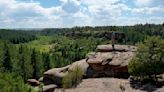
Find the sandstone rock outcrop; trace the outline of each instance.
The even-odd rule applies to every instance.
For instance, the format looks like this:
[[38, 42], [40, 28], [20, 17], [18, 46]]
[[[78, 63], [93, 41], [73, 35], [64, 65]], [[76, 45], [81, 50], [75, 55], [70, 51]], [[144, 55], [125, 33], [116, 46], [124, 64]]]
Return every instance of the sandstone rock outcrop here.
[[128, 63], [132, 58], [135, 54], [137, 48], [135, 46], [121, 45], [115, 45], [115, 49], [113, 49], [111, 45], [100, 45], [96, 47], [96, 52], [92, 52], [87, 54], [86, 59], [83, 59], [75, 62], [70, 65], [67, 66], [62, 68], [57, 68], [51, 69], [45, 72], [43, 78], [44, 85], [45, 84], [52, 84], [61, 85], [62, 79], [67, 73], [73, 71], [73, 69], [77, 66], [81, 68], [84, 72], [86, 78], [103, 77], [125, 77], [128, 75], [128, 71], [127, 67]]
[[48, 85], [49, 84], [54, 84], [61, 85], [62, 79], [68, 72], [68, 68], [71, 66], [69, 64], [68, 66], [60, 68], [54, 68], [49, 70], [45, 72], [43, 76], [43, 80], [44, 84]]
[[111, 77], [109, 76], [116, 77], [126, 77], [128, 73], [128, 71], [127, 66], [129, 61], [131, 60], [135, 53], [136, 49], [136, 47], [134, 46], [120, 45], [116, 45], [114, 51], [111, 45], [99, 45], [96, 50], [98, 52], [93, 52], [88, 54], [87, 57], [88, 58], [86, 62], [89, 64], [91, 69], [89, 69], [93, 71], [91, 73], [90, 71], [90, 76], [88, 77]]
[[89, 66], [89, 65], [86, 61], [86, 59], [82, 59], [82, 60], [77, 61], [71, 64], [69, 68], [68, 67], [68, 71], [73, 71], [77, 66], [81, 68], [85, 74], [87, 70], [87, 69]]
[[54, 92], [54, 90], [57, 86], [53, 84], [51, 84], [49, 85], [43, 86], [43, 92]]
[[27, 83], [32, 86], [36, 86], [40, 85], [40, 82], [35, 79], [29, 79], [28, 78]]
[[57, 85], [51, 84], [43, 86], [40, 88], [39, 86], [35, 87], [34, 88], [35, 91], [38, 92], [43, 92], [41, 91], [46, 92], [54, 92], [55, 88], [57, 88]]

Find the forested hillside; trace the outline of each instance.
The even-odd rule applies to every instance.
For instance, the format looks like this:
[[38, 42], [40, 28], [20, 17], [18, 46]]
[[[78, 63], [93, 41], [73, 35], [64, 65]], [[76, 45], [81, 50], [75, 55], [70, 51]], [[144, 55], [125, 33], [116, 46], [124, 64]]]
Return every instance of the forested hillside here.
[[[161, 36], [159, 37], [164, 38], [164, 24], [149, 24], [141, 25], [143, 24], [138, 24], [134, 26], [105, 26], [89, 27], [91, 26], [81, 27], [66, 28], [58, 29], [44, 29], [38, 32], [37, 34], [43, 35], [50, 36], [55, 34], [62, 35], [73, 38], [73, 39], [86, 38], [90, 38], [90, 37], [99, 39], [100, 38], [107, 40], [111, 40], [109, 39], [111, 38], [109, 34], [113, 31], [116, 32], [121, 32], [125, 33], [126, 38], [125, 36], [126, 43], [123, 44], [134, 44], [138, 42], [143, 41], [143, 39], [147, 36], [151, 36], [155, 35], [156, 36]], [[122, 41], [118, 42], [121, 43], [121, 42]]]
[[[13, 30], [1, 29], [0, 32], [0, 73], [9, 73], [4, 75], [9, 77], [11, 72], [12, 73], [11, 78], [13, 78], [13, 76], [17, 76], [20, 80], [22, 79], [25, 83], [28, 78], [33, 78], [37, 79], [40, 78], [44, 71], [45, 71], [51, 68], [65, 66], [72, 63], [72, 62], [85, 58], [85, 56], [88, 52], [93, 51], [94, 51], [97, 45], [102, 44], [107, 44], [111, 43], [111, 32], [121, 33], [125, 34], [125, 37], [121, 37], [117, 40], [116, 44], [126, 44], [135, 45], [140, 42], [141, 42], [148, 36], [158, 36], [163, 39], [164, 39], [164, 25], [146, 24], [145, 25], [125, 26], [113, 26], [85, 27], [63, 28], [42, 29], [39, 31], [35, 31]], [[0, 85], [8, 85], [6, 84], [0, 80]], [[4, 89], [5, 91], [5, 86]], [[32, 91], [27, 91], [30, 92]]]

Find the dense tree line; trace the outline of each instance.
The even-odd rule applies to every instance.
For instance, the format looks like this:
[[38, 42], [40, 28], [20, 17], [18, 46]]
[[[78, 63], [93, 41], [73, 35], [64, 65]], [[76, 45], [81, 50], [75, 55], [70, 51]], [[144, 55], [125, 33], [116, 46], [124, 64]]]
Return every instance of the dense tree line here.
[[[60, 35], [64, 35], [68, 37], [75, 38], [73, 39], [86, 38], [92, 37], [97, 38], [102, 38], [108, 40], [110, 40], [110, 35], [106, 35], [111, 33], [111, 31], [118, 32], [124, 32], [126, 37], [125, 39], [126, 41], [125, 45], [126, 44], [134, 44], [144, 40], [145, 37], [146, 39], [146, 36], [151, 36], [155, 35], [156, 36], [161, 36], [159, 37], [164, 38], [164, 24], [136, 24], [138, 25], [130, 26], [105, 26], [89, 27], [91, 26], [81, 27], [65, 28], [60, 28], [62, 29], [57, 28], [53, 29], [45, 29], [38, 32], [38, 34], [45, 35], [52, 35], [56, 34]], [[117, 43], [121, 43], [123, 42], [119, 42]]]
[[28, 42], [32, 40], [36, 39], [36, 36], [25, 31], [19, 30], [14, 30], [4, 29], [0, 29], [0, 39], [4, 40], [8, 40], [10, 42], [16, 44]]

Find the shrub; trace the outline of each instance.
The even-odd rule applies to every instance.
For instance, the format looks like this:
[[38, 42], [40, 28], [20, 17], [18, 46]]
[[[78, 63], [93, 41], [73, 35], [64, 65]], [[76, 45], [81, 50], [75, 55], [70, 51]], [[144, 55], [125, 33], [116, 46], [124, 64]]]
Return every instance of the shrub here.
[[152, 36], [154, 37], [149, 37], [145, 40], [144, 41], [143, 43], [138, 44], [138, 49], [136, 54], [136, 58], [135, 56], [128, 65], [128, 70], [131, 75], [141, 77], [150, 77], [148, 78], [154, 77], [157, 81], [156, 75], [161, 74], [164, 72], [164, 40], [160, 39], [160, 37], [158, 37]]
[[63, 86], [62, 84], [63, 88], [67, 88], [76, 87], [81, 81], [83, 77], [84, 72], [83, 71], [80, 67], [76, 66], [73, 71], [69, 72], [63, 79], [62, 82]]

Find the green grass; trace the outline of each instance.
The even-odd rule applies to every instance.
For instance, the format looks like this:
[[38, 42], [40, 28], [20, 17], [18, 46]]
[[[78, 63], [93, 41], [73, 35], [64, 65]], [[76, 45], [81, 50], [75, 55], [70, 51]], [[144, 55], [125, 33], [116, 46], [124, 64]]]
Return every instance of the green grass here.
[[48, 52], [52, 49], [53, 45], [52, 42], [54, 37], [52, 36], [38, 36], [38, 39], [27, 43], [25, 43], [28, 47], [33, 48], [34, 48], [38, 51], [43, 52]]

